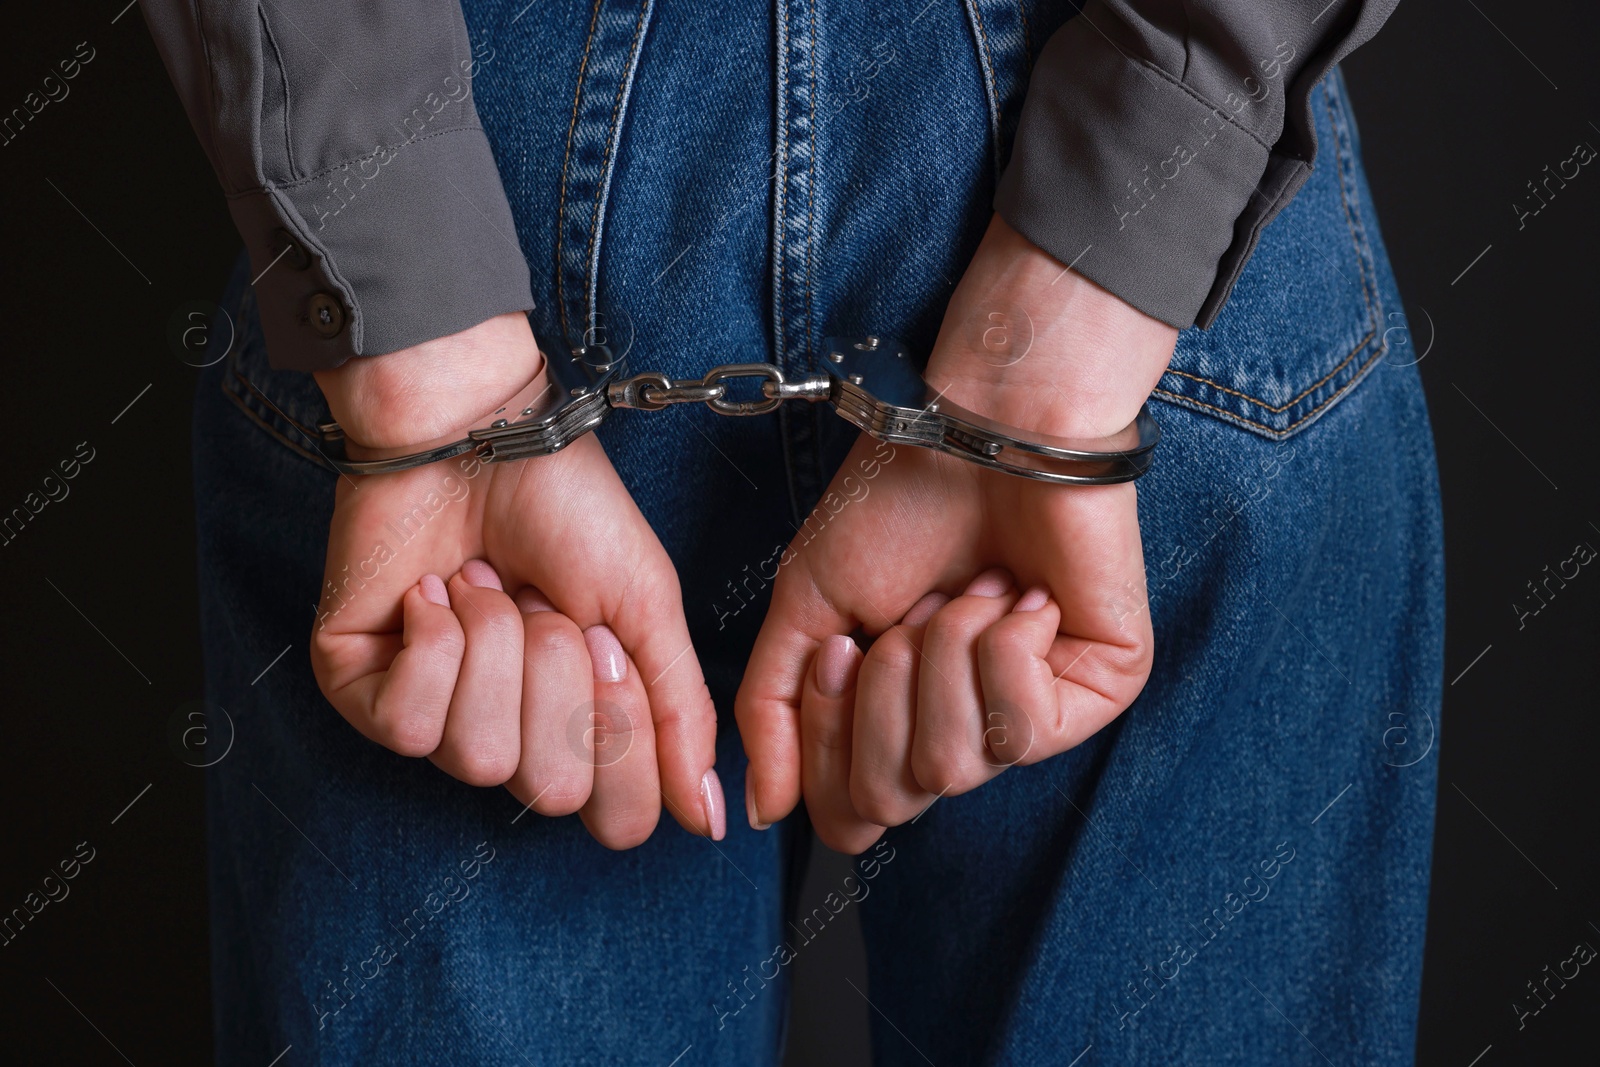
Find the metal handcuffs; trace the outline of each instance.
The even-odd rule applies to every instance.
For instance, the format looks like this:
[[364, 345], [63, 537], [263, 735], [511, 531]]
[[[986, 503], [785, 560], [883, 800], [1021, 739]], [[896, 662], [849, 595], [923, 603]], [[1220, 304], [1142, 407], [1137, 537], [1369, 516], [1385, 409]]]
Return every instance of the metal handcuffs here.
[[[721, 415], [740, 416], [769, 413], [788, 401], [829, 402], [842, 418], [877, 440], [931, 449], [1014, 476], [1062, 484], [1095, 485], [1132, 481], [1148, 471], [1161, 430], [1145, 405], [1132, 423], [1109, 437], [1076, 441], [1001, 425], [935, 394], [917, 372], [903, 345], [870, 335], [858, 341], [830, 339], [823, 373], [791, 378], [770, 362], [718, 365], [700, 379], [672, 379], [656, 371], [627, 376], [625, 360], [614, 360], [605, 345], [576, 349], [569, 360], [547, 359], [549, 390], [513, 418], [502, 417], [450, 444], [402, 457], [362, 461], [343, 458], [343, 433], [333, 421], [317, 426], [323, 457], [336, 472], [353, 475], [396, 472], [473, 452], [482, 463], [500, 462], [553, 454], [599, 426], [617, 409], [656, 411], [678, 403], [703, 403]], [[729, 397], [730, 382], [749, 378], [760, 382], [759, 399], [736, 400]]]

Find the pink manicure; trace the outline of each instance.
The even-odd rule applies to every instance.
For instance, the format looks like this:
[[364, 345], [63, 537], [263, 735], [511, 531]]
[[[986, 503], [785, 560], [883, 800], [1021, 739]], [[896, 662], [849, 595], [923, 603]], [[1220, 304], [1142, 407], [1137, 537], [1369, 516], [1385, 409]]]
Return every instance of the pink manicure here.
[[585, 629], [583, 634], [592, 663], [594, 676], [597, 681], [614, 683], [623, 681], [627, 675], [627, 659], [622, 647], [614, 633], [606, 625], [598, 624]]
[[701, 797], [704, 806], [707, 822], [711, 829], [712, 840], [720, 842], [726, 835], [726, 814], [724, 793], [717, 772], [712, 768], [703, 776], [700, 786]]
[[518, 591], [513, 598], [518, 610], [525, 614], [530, 614], [546, 611], [555, 611], [554, 605], [537, 588], [529, 586]]
[[977, 576], [964, 591], [963, 596], [980, 596], [994, 598], [1002, 596], [1012, 588], [1013, 582], [1010, 573], [1003, 568], [993, 568]]
[[856, 645], [850, 637], [842, 635], [832, 635], [825, 640], [818, 654], [817, 676], [819, 692], [824, 696], [832, 698], [841, 696], [847, 688], [855, 659]]
[[1039, 610], [1049, 601], [1050, 593], [1047, 588], [1040, 586], [1035, 586], [1025, 593], [1013, 608], [1013, 612], [1031, 612]]
[[465, 562], [461, 569], [461, 575], [466, 582], [474, 587], [498, 590], [503, 590], [503, 586], [497, 572], [485, 560], [473, 559]]
[[426, 574], [421, 579], [419, 584], [422, 595], [429, 602], [438, 606], [449, 607], [448, 593], [444, 581], [438, 576], [434, 574]]
[[940, 608], [950, 601], [950, 597], [938, 592], [930, 592], [917, 601], [902, 619], [902, 625], [909, 628], [918, 628], [927, 624]]

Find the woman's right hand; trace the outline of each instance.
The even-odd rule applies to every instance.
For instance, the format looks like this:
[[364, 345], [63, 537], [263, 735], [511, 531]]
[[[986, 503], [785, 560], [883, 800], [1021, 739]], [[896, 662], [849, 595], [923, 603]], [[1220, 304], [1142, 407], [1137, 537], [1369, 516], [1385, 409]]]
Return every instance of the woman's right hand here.
[[[685, 622], [677, 576], [670, 560], [592, 434], [554, 455], [498, 464], [480, 464], [470, 455], [399, 473], [340, 478], [329, 538], [325, 582], [311, 641], [313, 671], [327, 700], [365, 736], [403, 755], [424, 756], [465, 783], [482, 786], [504, 784], [520, 801], [547, 816], [579, 813], [596, 840], [613, 849], [640, 845], [655, 828], [663, 799], [686, 830], [719, 839], [725, 832], [726, 803], [713, 764], [717, 718]], [[411, 349], [317, 373], [331, 410], [349, 439], [376, 454], [397, 454], [418, 444], [460, 438], [541, 372], [541, 360], [525, 317], [514, 313]]]

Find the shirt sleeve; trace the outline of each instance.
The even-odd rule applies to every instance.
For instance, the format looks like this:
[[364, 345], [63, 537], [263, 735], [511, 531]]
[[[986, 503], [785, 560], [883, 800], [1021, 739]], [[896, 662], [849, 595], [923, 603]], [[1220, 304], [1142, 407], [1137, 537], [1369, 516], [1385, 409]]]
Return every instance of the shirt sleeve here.
[[1299, 190], [1308, 176], [1318, 151], [1309, 98], [1313, 87], [1333, 65], [1375, 34], [1399, 0], [1269, 0], [1089, 0], [1046, 44], [1032, 75], [1009, 163], [997, 190], [995, 208], [1023, 236], [1137, 308], [1178, 328], [1213, 323], [1266, 225]]
[[223, 187], [233, 219], [247, 246], [269, 356], [275, 368], [329, 369], [354, 356], [379, 355], [462, 330], [498, 314], [533, 308], [529, 277], [500, 178], [472, 99], [473, 77], [494, 58], [492, 48], [471, 45], [458, 0], [258, 0], [140, 0], [143, 13], [181, 100]]

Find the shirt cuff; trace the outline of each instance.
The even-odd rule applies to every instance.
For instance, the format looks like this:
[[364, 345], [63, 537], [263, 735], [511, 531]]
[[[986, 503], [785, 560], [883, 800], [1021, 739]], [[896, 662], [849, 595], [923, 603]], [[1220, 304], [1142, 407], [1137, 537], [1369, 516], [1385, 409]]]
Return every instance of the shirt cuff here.
[[1213, 321], [1254, 246], [1260, 230], [1302, 185], [1310, 169], [1303, 161], [1272, 153], [1270, 146], [1235, 121], [1226, 104], [1214, 104], [1155, 65], [1128, 56], [1082, 16], [1072, 19], [1048, 41], [1031, 78], [1010, 162], [997, 189], [995, 208], [1021, 235], [1138, 309], [1177, 328]]
[[464, 330], [499, 314], [533, 308], [529, 274], [492, 153], [481, 127], [457, 127], [378, 150], [372, 155], [293, 183], [275, 184], [229, 197], [232, 218], [246, 241], [269, 359], [276, 369], [309, 370], [334, 368], [351, 357], [383, 354]]

